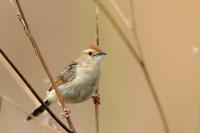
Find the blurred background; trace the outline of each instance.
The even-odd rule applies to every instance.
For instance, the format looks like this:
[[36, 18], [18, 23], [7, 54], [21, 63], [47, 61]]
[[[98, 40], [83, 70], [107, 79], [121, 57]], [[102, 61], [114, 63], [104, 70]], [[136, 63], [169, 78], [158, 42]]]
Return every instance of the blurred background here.
[[[155, 0], [134, 0], [134, 8], [139, 40], [146, 64], [157, 93], [163, 108], [167, 121], [169, 125], [170, 133], [200, 133], [200, 118], [200, 55], [199, 51], [200, 43], [200, 1], [194, 0], [169, 0], [165, 1]], [[158, 110], [141, 68], [125, 45], [125, 44], [104, 13], [100, 9], [99, 16], [100, 38], [101, 47], [109, 54], [105, 58], [102, 73], [101, 86], [100, 91], [102, 99], [102, 103], [100, 107], [100, 125], [101, 133], [164, 133], [163, 126]], [[48, 65], [54, 77], [69, 63], [75, 58], [79, 56], [81, 50], [91, 44], [95, 44], [96, 35], [95, 8], [95, 3], [91, 0], [64, 0], [56, 1], [42, 0], [23, 1], [21, 0], [21, 4], [35, 38]], [[49, 86], [48, 79], [26, 36], [14, 10], [7, 0], [1, 0], [0, 9], [0, 46], [4, 51], [12, 60], [40, 95], [44, 97]], [[38, 125], [34, 120], [28, 123], [24, 122], [26, 116], [5, 102], [3, 100], [0, 113], [0, 133], [28, 133], [41, 132], [46, 133], [50, 131]], [[19, 86], [4, 67], [0, 64], [0, 95], [5, 95], [13, 100], [29, 113], [35, 106], [31, 100]], [[72, 115], [72, 119], [78, 133], [95, 133], [94, 105], [91, 100], [80, 104], [71, 105]], [[132, 32], [126, 27], [109, 1], [101, 0], [112, 14], [124, 31], [134, 47], [136, 47]], [[126, 18], [131, 22], [131, 9], [129, 0], [116, 0], [116, 2], [124, 13]], [[51, 107], [59, 115], [61, 109], [56, 105]]]

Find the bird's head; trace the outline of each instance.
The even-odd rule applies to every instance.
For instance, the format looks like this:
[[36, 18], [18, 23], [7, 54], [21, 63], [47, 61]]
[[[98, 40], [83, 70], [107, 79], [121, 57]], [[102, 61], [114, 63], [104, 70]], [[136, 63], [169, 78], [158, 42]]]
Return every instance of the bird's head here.
[[99, 47], [100, 46], [94, 45], [92, 45], [90, 46], [84, 50], [83, 49], [82, 55], [82, 59], [86, 62], [88, 63], [86, 64], [96, 64], [101, 63], [103, 56], [106, 55], [106, 52]]

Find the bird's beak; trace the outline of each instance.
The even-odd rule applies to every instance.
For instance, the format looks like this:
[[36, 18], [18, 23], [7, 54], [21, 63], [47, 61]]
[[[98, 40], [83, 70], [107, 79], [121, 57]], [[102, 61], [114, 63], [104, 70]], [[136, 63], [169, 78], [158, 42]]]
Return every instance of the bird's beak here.
[[101, 51], [94, 56], [101, 56], [106, 55], [108, 54], [104, 51]]

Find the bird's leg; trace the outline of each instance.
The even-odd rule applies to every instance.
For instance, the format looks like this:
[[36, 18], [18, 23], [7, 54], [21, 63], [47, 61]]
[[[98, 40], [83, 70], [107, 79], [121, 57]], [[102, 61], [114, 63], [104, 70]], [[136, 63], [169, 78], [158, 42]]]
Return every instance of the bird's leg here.
[[62, 112], [61, 115], [64, 119], [65, 118], [69, 117], [70, 111], [70, 109], [65, 107], [64, 110], [63, 114]]
[[96, 95], [92, 96], [94, 104], [97, 105], [95, 104], [100, 105], [100, 95], [98, 94], [94, 94]]

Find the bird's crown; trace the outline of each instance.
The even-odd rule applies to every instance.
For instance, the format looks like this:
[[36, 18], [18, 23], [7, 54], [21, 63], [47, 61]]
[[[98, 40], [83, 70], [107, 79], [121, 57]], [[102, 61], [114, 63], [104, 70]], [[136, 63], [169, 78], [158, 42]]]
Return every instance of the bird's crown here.
[[99, 46], [95, 45], [91, 45], [82, 52], [85, 52], [94, 51], [99, 52], [103, 51]]

